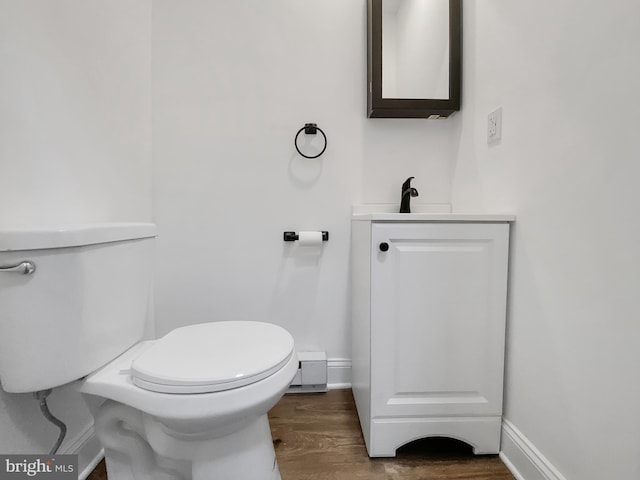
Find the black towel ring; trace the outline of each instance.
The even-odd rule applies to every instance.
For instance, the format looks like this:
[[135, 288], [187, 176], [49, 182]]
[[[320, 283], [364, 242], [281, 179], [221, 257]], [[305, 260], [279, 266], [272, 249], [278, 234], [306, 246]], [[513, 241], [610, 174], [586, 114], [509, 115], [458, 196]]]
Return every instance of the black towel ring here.
[[[319, 157], [323, 154], [327, 147], [327, 138], [324, 132], [314, 123], [308, 123], [297, 132], [294, 141], [294, 145], [298, 153], [302, 156], [309, 159], [314, 159]], [[322, 150], [317, 155], [313, 156], [308, 156], [301, 152], [297, 144], [298, 137], [303, 131], [307, 134], [315, 135], [319, 131], [322, 135], [324, 139], [324, 146]]]

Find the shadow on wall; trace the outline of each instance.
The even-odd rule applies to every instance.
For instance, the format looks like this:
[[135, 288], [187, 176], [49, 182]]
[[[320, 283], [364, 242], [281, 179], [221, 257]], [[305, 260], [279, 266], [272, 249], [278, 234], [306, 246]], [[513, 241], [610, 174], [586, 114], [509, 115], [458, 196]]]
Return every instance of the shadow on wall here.
[[274, 280], [273, 292], [270, 304], [271, 318], [283, 318], [283, 323], [296, 339], [296, 349], [321, 347], [314, 344], [309, 333], [314, 331], [315, 318], [318, 310], [318, 293], [320, 281], [323, 253], [328, 243], [322, 241], [320, 245], [306, 246], [301, 246], [298, 241], [292, 242], [283, 242], [282, 260]]
[[[291, 184], [300, 188], [310, 188], [317, 184], [322, 175], [323, 167], [323, 158], [321, 157], [311, 159], [305, 158], [296, 152], [293, 152], [289, 160], [288, 169], [288, 174]], [[310, 139], [306, 138], [304, 143], [300, 142], [300, 149], [310, 155], [317, 155], [321, 150], [321, 146], [316, 145], [317, 139]], [[312, 144], [312, 148], [308, 146]]]

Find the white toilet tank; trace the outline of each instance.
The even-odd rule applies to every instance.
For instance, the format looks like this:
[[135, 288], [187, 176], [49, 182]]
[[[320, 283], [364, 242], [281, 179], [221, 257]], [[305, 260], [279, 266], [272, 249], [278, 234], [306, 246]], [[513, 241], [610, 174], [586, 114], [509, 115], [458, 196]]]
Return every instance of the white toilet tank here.
[[[10, 392], [30, 392], [56, 387], [80, 378], [97, 369], [123, 352], [142, 338], [149, 307], [153, 262], [153, 240], [156, 235], [156, 225], [144, 223], [107, 223], [63, 228], [20, 230], [0, 230], [0, 381], [4, 390]], [[32, 265], [36, 267], [32, 273], [25, 273]]]

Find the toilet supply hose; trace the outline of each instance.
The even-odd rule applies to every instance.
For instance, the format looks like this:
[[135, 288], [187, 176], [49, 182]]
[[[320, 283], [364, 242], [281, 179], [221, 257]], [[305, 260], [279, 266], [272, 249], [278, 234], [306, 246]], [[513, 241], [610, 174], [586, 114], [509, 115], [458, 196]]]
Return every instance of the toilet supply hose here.
[[39, 401], [40, 410], [45, 418], [54, 425], [59, 428], [60, 432], [57, 440], [49, 454], [50, 455], [56, 454], [66, 435], [67, 428], [66, 424], [56, 417], [52, 415], [48, 407], [46, 400], [53, 390], [49, 389], [36, 392], [33, 393], [34, 398]]

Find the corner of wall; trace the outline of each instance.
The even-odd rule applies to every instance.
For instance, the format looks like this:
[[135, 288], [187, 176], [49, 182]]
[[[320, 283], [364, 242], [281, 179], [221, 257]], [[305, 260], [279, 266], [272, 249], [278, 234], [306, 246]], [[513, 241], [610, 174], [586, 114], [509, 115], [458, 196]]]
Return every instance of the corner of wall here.
[[517, 480], [567, 480], [536, 447], [512, 423], [505, 419], [503, 421], [500, 458]]

